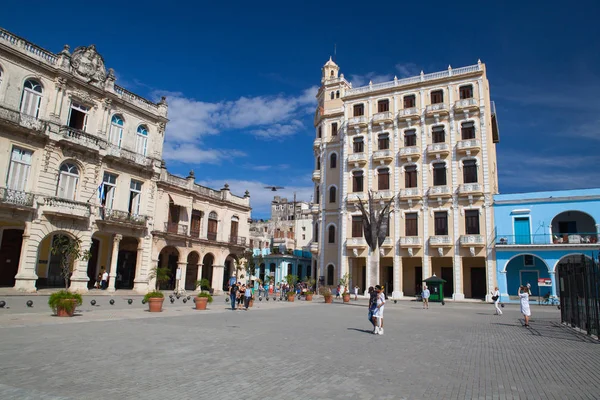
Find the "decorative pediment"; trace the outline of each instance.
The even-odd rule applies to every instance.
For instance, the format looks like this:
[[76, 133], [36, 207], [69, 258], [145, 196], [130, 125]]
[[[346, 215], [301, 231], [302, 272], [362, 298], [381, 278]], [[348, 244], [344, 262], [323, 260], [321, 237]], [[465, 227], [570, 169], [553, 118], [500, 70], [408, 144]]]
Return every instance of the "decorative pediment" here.
[[76, 48], [71, 57], [71, 64], [74, 74], [79, 77], [84, 79], [88, 82], [94, 84], [104, 84], [106, 77], [106, 71], [104, 61], [101, 55], [96, 50], [95, 45], [87, 46], [81, 46]]

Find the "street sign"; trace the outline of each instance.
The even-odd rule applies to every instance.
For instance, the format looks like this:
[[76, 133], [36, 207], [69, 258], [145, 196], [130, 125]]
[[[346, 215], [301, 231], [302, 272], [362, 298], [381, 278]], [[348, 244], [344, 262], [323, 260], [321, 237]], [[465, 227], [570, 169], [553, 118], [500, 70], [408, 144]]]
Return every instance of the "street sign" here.
[[543, 286], [548, 287], [552, 286], [552, 282], [551, 278], [538, 278], [538, 286], [542, 287]]

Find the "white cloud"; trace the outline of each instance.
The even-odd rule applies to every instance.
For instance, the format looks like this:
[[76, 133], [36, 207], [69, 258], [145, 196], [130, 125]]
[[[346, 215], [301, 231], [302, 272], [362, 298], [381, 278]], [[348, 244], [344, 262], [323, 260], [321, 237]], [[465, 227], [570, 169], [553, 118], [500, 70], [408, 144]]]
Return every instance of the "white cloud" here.
[[163, 150], [163, 158], [167, 161], [175, 163], [204, 164], [214, 164], [219, 165], [224, 161], [233, 161], [237, 157], [244, 157], [247, 155], [243, 152], [238, 150], [216, 149], [203, 149], [193, 144], [184, 144], [186, 145], [165, 143]]
[[350, 76], [350, 80], [353, 86], [354, 87], [358, 87], [367, 85], [371, 80], [374, 84], [393, 80], [393, 74], [378, 74], [375, 72], [369, 72], [361, 76], [358, 74]]
[[253, 135], [260, 138], [269, 139], [282, 139], [288, 136], [295, 134], [298, 130], [302, 129], [303, 125], [301, 121], [297, 120], [293, 120], [288, 124], [274, 124], [263, 128], [250, 131]]
[[415, 63], [411, 62], [402, 62], [397, 64], [396, 63], [395, 67], [398, 73], [398, 78], [402, 78], [411, 77], [419, 75], [421, 70]]

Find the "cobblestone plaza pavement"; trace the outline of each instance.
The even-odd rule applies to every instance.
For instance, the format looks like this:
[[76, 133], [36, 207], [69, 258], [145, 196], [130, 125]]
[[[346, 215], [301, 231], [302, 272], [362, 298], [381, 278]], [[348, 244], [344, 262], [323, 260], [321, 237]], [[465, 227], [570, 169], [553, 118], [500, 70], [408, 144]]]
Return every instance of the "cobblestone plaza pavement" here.
[[75, 318], [52, 318], [46, 304], [47, 297], [33, 297], [34, 308], [24, 306], [27, 297], [3, 297], [9, 308], [0, 309], [0, 399], [196, 399], [434, 399], [597, 399], [600, 395], [600, 344], [559, 324], [559, 313], [555, 307], [533, 306], [532, 329], [522, 328], [517, 306], [507, 306], [503, 316], [493, 316], [493, 305], [473, 304], [433, 304], [430, 310], [423, 310], [416, 302], [387, 303], [385, 314], [385, 336], [371, 335], [364, 302], [326, 305], [319, 299], [313, 303], [259, 302], [249, 311], [228, 311], [221, 295], [206, 312], [192, 310], [190, 303], [166, 304], [164, 313], [150, 315], [137, 297], [133, 305], [115, 295], [116, 305], [110, 306], [108, 297], [96, 298], [99, 304], [92, 308], [89, 295]]

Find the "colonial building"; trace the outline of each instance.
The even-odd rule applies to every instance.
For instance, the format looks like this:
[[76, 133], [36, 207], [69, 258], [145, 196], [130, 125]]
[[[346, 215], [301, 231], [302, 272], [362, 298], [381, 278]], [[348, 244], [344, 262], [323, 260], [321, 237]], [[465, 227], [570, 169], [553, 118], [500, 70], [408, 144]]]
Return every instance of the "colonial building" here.
[[570, 265], [578, 267], [583, 257], [596, 258], [600, 250], [600, 188], [592, 189], [523, 193], [496, 195], [494, 201], [494, 211], [496, 224], [495, 257], [497, 261], [497, 279], [502, 301], [518, 301], [518, 286], [530, 284], [533, 297], [556, 296], [560, 289], [559, 285], [561, 268]]
[[[65, 286], [59, 268], [61, 256], [51, 253], [52, 242], [60, 235], [81, 239], [83, 249], [91, 249], [91, 259], [74, 263], [69, 288], [83, 292], [92, 286], [102, 268], [110, 272], [109, 290], [132, 289], [143, 293], [154, 284], [148, 280], [148, 272], [160, 260], [161, 244], [169, 244], [169, 233], [163, 232], [167, 220], [161, 211], [169, 209], [169, 193], [180, 202], [188, 192], [199, 193], [187, 196], [189, 211], [191, 217], [196, 203], [203, 204], [198, 210], [207, 212], [201, 237], [214, 242], [219, 252], [214, 254], [214, 263], [223, 265], [222, 243], [233, 244], [230, 251], [239, 250], [241, 239], [228, 237], [235, 212], [239, 213], [241, 237], [247, 230], [249, 198], [240, 199], [227, 193], [198, 187], [186, 179], [182, 188], [175, 184], [180, 181], [168, 175], [161, 166], [162, 153], [168, 109], [165, 98], [156, 104], [117, 85], [114, 70], [105, 68], [104, 60], [92, 44], [71, 50], [67, 45], [58, 55], [48, 51], [0, 28], [0, 175], [4, 177], [0, 185], [0, 286], [12, 286], [18, 290], [31, 291], [41, 288]], [[223, 224], [214, 231], [210, 228], [212, 210], [217, 213], [217, 223]], [[193, 248], [196, 242], [190, 239], [188, 246]], [[181, 251], [181, 257], [188, 257], [187, 252]]]
[[[352, 282], [363, 289], [373, 284], [383, 284], [394, 298], [415, 295], [424, 279], [434, 274], [446, 280], [445, 297], [455, 299], [484, 298], [495, 284], [495, 266], [491, 256], [493, 227], [492, 196], [498, 191], [495, 143], [499, 142], [494, 105], [491, 101], [485, 65], [479, 62], [475, 65], [428, 74], [355, 88], [340, 74], [338, 65], [330, 59], [323, 67], [315, 119], [316, 137], [314, 142], [315, 160], [315, 203], [312, 207], [315, 219], [312, 251], [316, 256], [313, 262], [325, 284], [335, 285], [346, 272], [351, 275]], [[356, 206], [359, 199], [366, 200], [369, 190], [380, 200], [394, 199], [387, 237], [378, 255], [371, 253], [363, 236], [362, 218]], [[380, 257], [380, 269], [372, 272], [366, 268], [371, 257]]]

